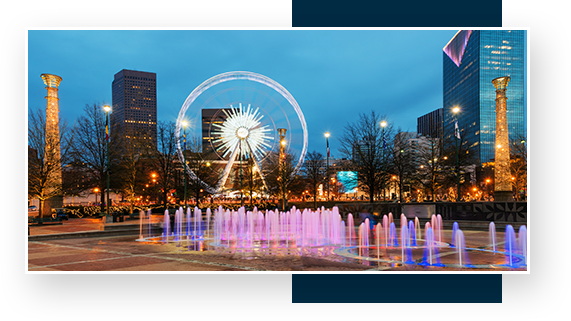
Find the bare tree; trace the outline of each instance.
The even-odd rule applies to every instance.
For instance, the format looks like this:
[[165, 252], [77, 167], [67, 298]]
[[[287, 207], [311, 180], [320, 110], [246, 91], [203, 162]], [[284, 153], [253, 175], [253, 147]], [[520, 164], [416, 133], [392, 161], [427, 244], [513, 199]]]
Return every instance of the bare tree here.
[[70, 151], [73, 162], [76, 166], [80, 167], [90, 179], [92, 185], [99, 187], [102, 192], [100, 193], [101, 201], [101, 209], [103, 212], [104, 206], [104, 192], [107, 180], [107, 171], [106, 162], [107, 156], [109, 156], [109, 168], [118, 164], [119, 149], [116, 147], [122, 143], [118, 139], [118, 135], [115, 130], [110, 129], [109, 146], [109, 155], [107, 153], [107, 138], [105, 129], [106, 119], [105, 113], [101, 105], [97, 104], [84, 106], [84, 114], [78, 118], [73, 129], [74, 138], [72, 147]]
[[189, 145], [187, 142], [187, 149], [184, 153], [187, 166], [195, 175], [190, 176], [185, 170], [184, 174], [187, 175], [187, 183], [188, 191], [193, 194], [196, 199], [197, 205], [202, 195], [208, 194], [208, 186], [212, 187], [216, 185], [220, 177], [220, 170], [208, 160], [213, 158], [212, 154], [203, 152], [202, 145], [198, 139], [194, 136]]
[[[122, 192], [127, 198], [130, 204], [130, 213], [133, 213], [134, 207], [134, 203], [136, 199], [136, 194], [142, 191], [145, 179], [145, 170], [144, 165], [146, 161], [144, 157], [149, 151], [147, 142], [133, 133], [125, 135], [121, 135], [121, 138], [125, 143], [121, 145], [120, 161], [117, 174], [120, 178], [120, 184]], [[124, 136], [128, 136], [131, 137], [127, 140]]]
[[[28, 197], [39, 199], [39, 213], [42, 218], [44, 214], [44, 202], [53, 197], [58, 197], [63, 195], [62, 178], [62, 167], [67, 161], [67, 156], [69, 153], [70, 139], [65, 121], [59, 123], [59, 137], [55, 137], [51, 135], [46, 136], [46, 119], [41, 110], [29, 113], [28, 132]], [[61, 146], [59, 150], [49, 147], [57, 145]]]
[[[443, 173], [442, 177], [443, 181], [443, 187], [449, 190], [451, 187], [456, 193], [458, 180], [460, 183], [461, 189], [466, 189], [470, 187], [466, 180], [466, 170], [469, 166], [478, 163], [474, 152], [474, 148], [469, 146], [463, 135], [458, 141], [457, 149], [456, 146], [456, 139], [453, 135], [452, 137], [444, 137], [442, 159]], [[456, 201], [461, 200], [461, 195], [456, 195]]]
[[512, 177], [512, 184], [515, 191], [515, 195], [516, 199], [521, 201], [525, 197], [523, 192], [527, 187], [527, 144], [525, 136], [520, 136], [511, 139], [510, 146], [511, 144], [510, 153], [511, 151], [510, 160], [510, 169]]
[[409, 138], [413, 138], [406, 132], [403, 132], [399, 127], [393, 141], [393, 150], [391, 168], [396, 177], [398, 189], [398, 196], [400, 201], [403, 201], [404, 188], [405, 184], [409, 184], [412, 182], [412, 178], [416, 165], [413, 159], [413, 157], [416, 152], [410, 144]]
[[433, 202], [435, 199], [435, 192], [443, 186], [442, 176], [445, 169], [444, 165], [446, 159], [441, 159], [441, 152], [442, 154], [440, 139], [428, 136], [420, 138], [422, 142], [418, 147], [418, 161], [416, 171], [415, 179], [423, 188], [428, 190]]
[[[380, 125], [381, 120], [386, 120], [386, 116], [380, 116], [373, 111], [369, 114], [360, 114], [358, 122], [346, 124], [344, 133], [340, 139], [341, 145], [340, 152], [350, 159], [353, 167], [358, 173], [358, 182], [360, 187], [369, 194], [370, 201], [374, 202], [376, 193], [381, 190], [382, 186], [383, 176], [387, 168], [386, 160], [391, 151], [387, 151], [383, 144], [382, 129]], [[391, 137], [392, 130], [392, 126], [388, 125], [385, 129], [385, 137]]]
[[285, 153], [283, 161], [280, 161], [278, 153], [271, 153], [268, 157], [264, 165], [264, 175], [269, 194], [282, 198], [282, 208], [286, 208], [287, 204], [287, 199], [292, 195], [296, 195], [304, 190], [304, 183], [298, 174], [294, 173], [295, 167], [293, 161], [295, 157], [291, 154]]
[[159, 121], [157, 128], [157, 148], [150, 151], [150, 158], [152, 162], [152, 166], [157, 172], [157, 184], [161, 191], [161, 201], [166, 207], [167, 203], [167, 195], [169, 190], [174, 187], [174, 179], [177, 166], [175, 127], [175, 123], [171, 122]]
[[324, 180], [325, 172], [324, 167], [325, 161], [323, 156], [324, 155], [318, 152], [314, 151], [307, 154], [304, 165], [302, 169], [302, 172], [305, 177], [310, 183], [313, 196], [314, 204], [314, 209], [318, 208], [317, 207], [317, 193], [318, 185]]

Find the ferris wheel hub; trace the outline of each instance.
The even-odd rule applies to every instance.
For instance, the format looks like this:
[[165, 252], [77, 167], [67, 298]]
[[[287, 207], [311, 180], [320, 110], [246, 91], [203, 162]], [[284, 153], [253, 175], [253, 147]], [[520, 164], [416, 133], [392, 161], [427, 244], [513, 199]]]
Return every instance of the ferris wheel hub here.
[[236, 134], [239, 138], [244, 139], [248, 137], [249, 135], [249, 131], [248, 129], [244, 127], [240, 127], [236, 132]]

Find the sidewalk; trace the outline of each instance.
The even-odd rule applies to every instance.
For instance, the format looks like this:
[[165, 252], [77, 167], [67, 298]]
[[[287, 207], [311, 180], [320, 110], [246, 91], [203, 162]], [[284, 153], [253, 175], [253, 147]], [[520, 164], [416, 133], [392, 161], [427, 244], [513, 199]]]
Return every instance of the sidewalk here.
[[[65, 220], [58, 224], [49, 223], [42, 225], [29, 225], [28, 242], [62, 239], [98, 238], [103, 237], [131, 235], [135, 236], [140, 234], [140, 221], [137, 219], [128, 219], [123, 222], [109, 223], [102, 223], [101, 219], [89, 218], [70, 218], [69, 220]], [[153, 231], [159, 232], [160, 228], [157, 224], [159, 218], [153, 217]], [[147, 227], [148, 222], [145, 222], [145, 230]]]
[[[71, 218], [71, 219], [62, 221], [62, 224], [55, 224], [33, 225], [29, 225], [29, 235], [36, 235], [57, 234], [75, 232], [95, 231], [99, 231], [102, 224], [100, 219], [81, 218]], [[117, 224], [122, 224], [120, 223], [114, 223]]]

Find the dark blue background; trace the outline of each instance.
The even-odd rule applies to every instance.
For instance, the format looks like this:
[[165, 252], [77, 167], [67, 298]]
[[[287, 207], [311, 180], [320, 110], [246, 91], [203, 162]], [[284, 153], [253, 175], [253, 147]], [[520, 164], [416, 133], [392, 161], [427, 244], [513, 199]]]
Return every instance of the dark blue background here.
[[329, 0], [292, 0], [292, 27], [502, 27], [502, 0], [474, 0], [470, 1], [450, 0], [435, 0], [383, 1], [359, 0], [351, 1]]
[[355, 275], [347, 274], [293, 274], [292, 279], [292, 303], [502, 303], [502, 274], [384, 274], [380, 275], [362, 274]]

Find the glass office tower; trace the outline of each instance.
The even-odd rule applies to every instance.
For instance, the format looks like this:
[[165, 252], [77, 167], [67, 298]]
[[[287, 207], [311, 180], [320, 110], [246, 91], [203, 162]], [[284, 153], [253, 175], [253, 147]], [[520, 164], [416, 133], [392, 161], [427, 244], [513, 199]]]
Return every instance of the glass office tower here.
[[458, 121], [463, 145], [470, 147], [470, 151], [481, 164], [494, 160], [495, 128], [495, 102], [496, 94], [492, 79], [503, 76], [510, 76], [511, 80], [506, 92], [507, 99], [507, 114], [509, 137], [515, 139], [526, 137], [526, 130], [524, 113], [525, 109], [524, 98], [526, 93], [524, 85], [524, 70], [525, 32], [521, 30], [460, 30], [443, 49], [443, 98], [444, 136], [448, 139], [453, 139], [454, 127], [454, 116], [451, 109], [459, 106]]
[[112, 97], [113, 109], [110, 117], [111, 123], [116, 130], [121, 131], [121, 135], [125, 136], [128, 140], [132, 138], [141, 138], [148, 141], [150, 146], [156, 148], [157, 144], [157, 105], [156, 82], [156, 74], [151, 72], [144, 72], [124, 69], [114, 75], [114, 79], [112, 83]]

